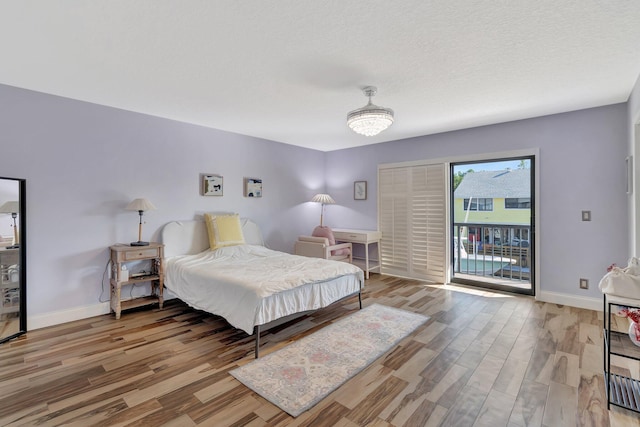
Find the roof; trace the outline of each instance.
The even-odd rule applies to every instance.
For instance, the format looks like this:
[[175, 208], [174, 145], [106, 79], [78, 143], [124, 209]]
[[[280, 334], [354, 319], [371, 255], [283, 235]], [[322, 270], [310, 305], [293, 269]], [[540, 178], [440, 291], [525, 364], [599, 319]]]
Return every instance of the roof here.
[[471, 198], [530, 198], [530, 169], [517, 169], [515, 170], [487, 171], [469, 172], [466, 174], [454, 193], [454, 198], [460, 198], [464, 199]]

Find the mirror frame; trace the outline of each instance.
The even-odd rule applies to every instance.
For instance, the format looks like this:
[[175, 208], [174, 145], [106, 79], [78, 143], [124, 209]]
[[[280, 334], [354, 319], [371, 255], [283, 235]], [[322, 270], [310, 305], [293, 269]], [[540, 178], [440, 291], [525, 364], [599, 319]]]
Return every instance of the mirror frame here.
[[26, 179], [6, 177], [0, 177], [0, 179], [18, 181], [19, 191], [20, 222], [19, 237], [19, 248], [20, 270], [19, 275], [20, 279], [20, 304], [19, 331], [12, 335], [0, 339], [0, 344], [27, 333], [27, 315], [26, 292], [27, 282], [26, 278], [27, 266], [26, 248], [27, 234], [26, 220], [27, 216], [26, 205]]

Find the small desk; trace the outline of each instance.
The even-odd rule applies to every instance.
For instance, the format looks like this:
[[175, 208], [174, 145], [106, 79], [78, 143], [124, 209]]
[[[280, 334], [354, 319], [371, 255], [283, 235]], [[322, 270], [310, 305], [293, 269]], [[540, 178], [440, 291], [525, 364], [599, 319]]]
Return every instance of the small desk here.
[[[378, 272], [381, 272], [380, 266], [381, 256], [380, 242], [382, 235], [381, 231], [371, 230], [343, 229], [333, 229], [333, 232], [336, 242], [349, 242], [353, 245], [358, 244], [364, 245], [365, 255], [364, 259], [354, 257], [353, 262], [364, 270], [366, 279], [369, 279], [369, 273], [371, 270], [378, 269]], [[369, 259], [369, 245], [376, 242], [377, 250], [377, 259], [373, 261]]]

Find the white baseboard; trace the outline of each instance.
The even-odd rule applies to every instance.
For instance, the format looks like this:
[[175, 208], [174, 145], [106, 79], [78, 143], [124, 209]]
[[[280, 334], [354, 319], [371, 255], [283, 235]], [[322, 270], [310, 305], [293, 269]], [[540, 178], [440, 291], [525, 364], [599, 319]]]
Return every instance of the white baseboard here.
[[[28, 316], [27, 323], [27, 330], [34, 330], [69, 322], [107, 314], [111, 311], [109, 302], [105, 302], [93, 305], [73, 308], [71, 309], [31, 316]], [[602, 298], [583, 297], [567, 294], [545, 291], [541, 291], [535, 298], [539, 301], [588, 309], [602, 311]], [[165, 296], [165, 301], [175, 298], [175, 296], [170, 294]]]
[[603, 299], [601, 298], [583, 297], [574, 295], [545, 291], [540, 291], [535, 300], [562, 305], [566, 305], [574, 307], [589, 309], [597, 311], [603, 311]]
[[[65, 310], [55, 312], [51, 312], [27, 317], [27, 331], [44, 328], [49, 326], [53, 326], [69, 322], [98, 316], [110, 313], [110, 302], [105, 302], [87, 306], [77, 307]], [[164, 298], [165, 302], [176, 297], [165, 289]]]
[[85, 306], [59, 311], [30, 316], [27, 317], [27, 331], [37, 329], [92, 317], [93, 317], [110, 313], [110, 302], [95, 304], [96, 305]]

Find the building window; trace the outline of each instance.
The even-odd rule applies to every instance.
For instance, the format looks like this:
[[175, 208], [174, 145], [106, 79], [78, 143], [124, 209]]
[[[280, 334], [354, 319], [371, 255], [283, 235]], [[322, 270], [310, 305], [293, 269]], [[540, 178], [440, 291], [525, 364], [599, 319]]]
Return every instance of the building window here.
[[530, 209], [531, 205], [531, 199], [529, 198], [505, 198], [505, 209]]
[[493, 211], [493, 198], [473, 198], [471, 199], [464, 199], [464, 210], [479, 211]]

